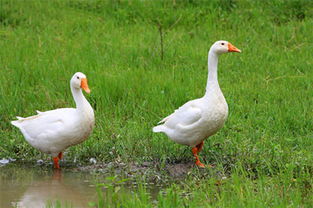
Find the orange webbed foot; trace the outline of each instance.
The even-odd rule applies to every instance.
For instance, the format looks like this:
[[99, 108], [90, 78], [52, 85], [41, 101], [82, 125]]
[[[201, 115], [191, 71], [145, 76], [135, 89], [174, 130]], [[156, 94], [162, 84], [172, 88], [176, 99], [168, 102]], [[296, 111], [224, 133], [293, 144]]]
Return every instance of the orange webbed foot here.
[[210, 168], [214, 166], [212, 165], [204, 165], [204, 164], [200, 162], [199, 158], [198, 153], [202, 150], [204, 142], [203, 141], [197, 145], [196, 146], [192, 148], [192, 152], [194, 156], [196, 161], [195, 164], [200, 168], [207, 168], [205, 167]]
[[198, 155], [199, 150], [197, 146], [193, 148], [192, 147], [192, 152], [194, 156], [196, 161], [195, 164], [199, 167], [203, 168], [206, 166], [204, 164], [200, 162]]
[[195, 164], [200, 168], [205, 168], [206, 166], [198, 160], [197, 160]]

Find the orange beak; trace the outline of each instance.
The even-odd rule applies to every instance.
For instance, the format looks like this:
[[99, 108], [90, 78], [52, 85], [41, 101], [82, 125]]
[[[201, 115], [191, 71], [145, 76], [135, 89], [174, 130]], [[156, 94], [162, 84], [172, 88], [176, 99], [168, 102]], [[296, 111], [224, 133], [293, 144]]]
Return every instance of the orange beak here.
[[81, 81], [81, 86], [80, 87], [85, 90], [86, 93], [90, 93], [90, 90], [87, 83], [87, 78], [82, 78]]
[[228, 43], [228, 52], [239, 52], [239, 53], [242, 51], [240, 50], [230, 43]]

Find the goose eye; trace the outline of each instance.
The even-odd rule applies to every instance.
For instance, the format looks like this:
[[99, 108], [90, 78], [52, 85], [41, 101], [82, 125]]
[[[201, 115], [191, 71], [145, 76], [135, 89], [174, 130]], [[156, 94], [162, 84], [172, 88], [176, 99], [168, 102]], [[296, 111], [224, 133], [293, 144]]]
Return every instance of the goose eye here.
[[79, 79], [79, 76], [77, 76], [77, 79]]
[[224, 45], [224, 43], [221, 43], [221, 45]]

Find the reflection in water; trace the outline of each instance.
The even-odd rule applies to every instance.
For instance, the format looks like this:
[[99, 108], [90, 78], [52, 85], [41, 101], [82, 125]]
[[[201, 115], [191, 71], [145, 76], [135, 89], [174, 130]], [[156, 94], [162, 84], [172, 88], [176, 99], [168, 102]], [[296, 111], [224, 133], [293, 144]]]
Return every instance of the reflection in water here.
[[102, 189], [101, 200], [104, 200], [106, 205], [114, 202], [117, 196], [124, 196], [125, 200], [129, 196], [133, 196], [133, 192], [137, 192], [138, 188], [137, 184], [144, 185], [151, 197], [151, 200], [156, 200], [162, 185], [149, 182], [149, 184], [139, 179], [131, 179], [125, 183], [118, 183], [122, 179], [127, 179], [127, 176], [123, 175], [123, 171], [115, 172], [97, 173], [81, 172], [74, 172], [75, 168], [71, 170], [67, 169], [57, 170], [47, 169], [43, 167], [35, 167], [31, 168], [24, 165], [20, 166], [16, 164], [10, 164], [6, 166], [0, 167], [0, 208], [14, 207], [23, 208], [42, 208], [51, 205], [61, 204], [61, 207], [73, 207], [75, 208], [88, 207], [89, 202], [98, 202], [98, 196], [97, 191], [94, 185], [99, 183], [108, 185], [107, 187]]
[[81, 173], [63, 172], [60, 170], [51, 171], [43, 170], [35, 171], [34, 169], [24, 168], [16, 168], [12, 171], [10, 167], [2, 168], [0, 170], [0, 207], [20, 207], [31, 208], [44, 207], [49, 203], [55, 204], [56, 200], [60, 201], [63, 206], [69, 205], [71, 207], [88, 207], [88, 201], [96, 201], [96, 188], [89, 186], [91, 185], [90, 180], [93, 176]]

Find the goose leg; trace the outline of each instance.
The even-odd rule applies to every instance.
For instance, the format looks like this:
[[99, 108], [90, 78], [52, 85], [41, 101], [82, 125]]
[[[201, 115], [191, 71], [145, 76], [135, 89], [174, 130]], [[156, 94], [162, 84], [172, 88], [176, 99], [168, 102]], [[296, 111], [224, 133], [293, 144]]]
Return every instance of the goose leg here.
[[56, 169], [60, 169], [60, 167], [58, 161], [59, 161], [59, 157], [53, 157], [54, 165], [55, 170]]
[[192, 148], [192, 152], [196, 160], [196, 162], [195, 162], [198, 167], [200, 167], [204, 168], [205, 166], [204, 164], [200, 162], [198, 155], [198, 153], [202, 150], [203, 144], [203, 140], [201, 143], [196, 146], [197, 147]]
[[61, 160], [63, 156], [63, 153], [61, 152], [58, 154], [58, 158]]
[[202, 150], [204, 143], [204, 141], [203, 141], [199, 144], [195, 146], [198, 148], [198, 153]]

